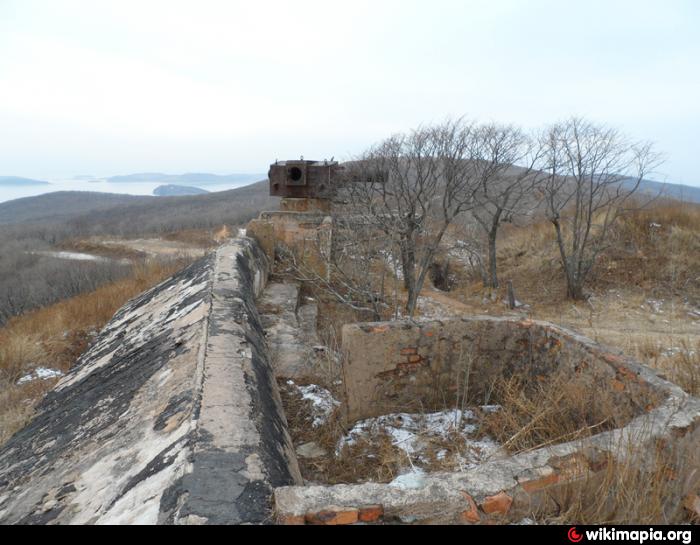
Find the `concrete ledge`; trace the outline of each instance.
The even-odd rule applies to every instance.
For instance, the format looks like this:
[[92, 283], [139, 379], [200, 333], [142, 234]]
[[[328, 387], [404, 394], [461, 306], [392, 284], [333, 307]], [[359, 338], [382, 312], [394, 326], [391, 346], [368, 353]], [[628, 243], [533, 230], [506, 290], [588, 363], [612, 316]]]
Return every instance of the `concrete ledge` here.
[[0, 523], [62, 524], [263, 523], [270, 521], [272, 487], [301, 483], [254, 301], [267, 280], [268, 262], [262, 250], [250, 239], [237, 239], [125, 305], [103, 330], [97, 340], [39, 406], [35, 418], [0, 450]]

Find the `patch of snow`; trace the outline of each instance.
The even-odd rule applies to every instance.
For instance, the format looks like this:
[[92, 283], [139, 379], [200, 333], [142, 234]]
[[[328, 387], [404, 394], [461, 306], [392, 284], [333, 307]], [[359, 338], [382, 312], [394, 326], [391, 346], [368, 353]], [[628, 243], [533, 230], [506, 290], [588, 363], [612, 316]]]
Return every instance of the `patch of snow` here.
[[238, 236], [243, 237], [247, 236], [247, 230], [244, 228], [240, 228], [238, 231]]
[[389, 483], [389, 486], [405, 490], [414, 489], [418, 489], [424, 486], [426, 473], [424, 471], [418, 468], [411, 469], [411, 471], [401, 475]]
[[[426, 452], [436, 440], [450, 440], [454, 434], [459, 434], [464, 440], [464, 444], [460, 446], [460, 451], [454, 458], [461, 468], [473, 467], [485, 459], [499, 453], [500, 446], [489, 438], [475, 440], [468, 437], [477, 431], [477, 417], [473, 411], [456, 409], [426, 414], [412, 414], [402, 413], [390, 414], [357, 422], [347, 435], [340, 439], [336, 448], [336, 455], [340, 454], [345, 447], [355, 445], [361, 438], [371, 442], [373, 437], [384, 434], [390, 437], [393, 445], [406, 453], [408, 459], [413, 459], [418, 463], [430, 463]], [[444, 448], [436, 453], [437, 460], [444, 460], [448, 453]], [[497, 406], [486, 406], [482, 410], [493, 413], [501, 408]]]
[[682, 354], [689, 357], [694, 357], [697, 351], [690, 349], [686, 349], [678, 347], [669, 347], [661, 352], [661, 355], [667, 357], [674, 357], [677, 355]]
[[27, 252], [34, 255], [40, 255], [48, 257], [52, 257], [58, 259], [74, 261], [81, 261], [103, 263], [109, 263], [114, 262], [122, 264], [131, 264], [130, 260], [125, 258], [121, 259], [115, 259], [86, 253], [63, 251], [37, 251], [33, 252]]
[[387, 264], [395, 274], [396, 278], [400, 280], [403, 279], [403, 273], [400, 261], [390, 251], [382, 250], [380, 253], [384, 259]]
[[313, 420], [312, 424], [314, 428], [317, 428], [325, 423], [333, 412], [341, 404], [333, 396], [331, 392], [317, 385], [298, 386], [294, 381], [290, 380], [286, 383], [297, 390], [303, 399], [312, 402]]
[[60, 370], [42, 367], [40, 367], [35, 369], [30, 373], [20, 378], [17, 382], [18, 385], [22, 385], [36, 380], [46, 380], [63, 377], [64, 373], [60, 371]]
[[537, 524], [533, 519], [527, 518], [525, 518], [515, 524], [518, 525], [535, 525]]
[[651, 299], [646, 301], [646, 304], [650, 306], [655, 313], [659, 314], [663, 314], [662, 305], [663, 307], [663, 301], [653, 300], [655, 299]]
[[691, 308], [687, 313], [689, 316], [696, 319], [700, 319], [700, 308]]

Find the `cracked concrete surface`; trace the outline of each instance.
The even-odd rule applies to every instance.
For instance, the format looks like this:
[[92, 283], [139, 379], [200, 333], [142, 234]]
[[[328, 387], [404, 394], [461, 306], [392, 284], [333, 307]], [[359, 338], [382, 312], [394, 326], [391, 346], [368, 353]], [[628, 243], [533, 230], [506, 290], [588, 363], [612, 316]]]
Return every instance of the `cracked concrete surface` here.
[[268, 261], [256, 243], [240, 237], [123, 306], [94, 343], [39, 406], [35, 418], [0, 450], [0, 523], [66, 524], [263, 523], [270, 522], [272, 488], [301, 482], [254, 300], [267, 282]]
[[270, 283], [264, 291], [257, 304], [260, 313], [276, 376], [281, 378], [302, 379], [314, 375], [318, 369], [318, 354], [314, 348], [319, 342], [316, 331], [317, 307], [315, 303], [301, 303], [298, 283]]

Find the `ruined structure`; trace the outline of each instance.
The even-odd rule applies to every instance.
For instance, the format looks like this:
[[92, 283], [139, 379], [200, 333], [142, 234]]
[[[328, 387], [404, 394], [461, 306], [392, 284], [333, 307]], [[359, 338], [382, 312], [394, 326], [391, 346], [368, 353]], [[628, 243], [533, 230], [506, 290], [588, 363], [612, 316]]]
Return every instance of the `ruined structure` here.
[[331, 199], [339, 182], [339, 175], [343, 169], [336, 161], [311, 161], [299, 160], [279, 162], [271, 165], [269, 173], [270, 195], [282, 197], [279, 211], [265, 211], [260, 214], [259, 218], [250, 222], [247, 228], [248, 233], [256, 239], [270, 259], [274, 261], [280, 244], [295, 252], [297, 259], [307, 263], [324, 277], [328, 272], [327, 263], [330, 255], [332, 239]]
[[338, 174], [343, 169], [336, 161], [307, 161], [303, 160], [278, 162], [271, 166], [268, 175], [270, 183], [270, 196], [299, 199], [328, 200], [333, 196]]
[[534, 380], [543, 381], [561, 371], [581, 380], [589, 389], [608, 390], [621, 412], [630, 415], [623, 426], [577, 441], [552, 445], [508, 457], [501, 457], [464, 471], [421, 475], [408, 486], [373, 483], [329, 486], [283, 487], [275, 490], [275, 503], [279, 521], [288, 524], [352, 521], [445, 523], [517, 522], [530, 515], [548, 497], [596, 478], [633, 455], [636, 460], [653, 459], [659, 445], [693, 453], [700, 444], [700, 400], [687, 394], [653, 370], [574, 333], [547, 323], [495, 317], [467, 317], [443, 321], [395, 322], [345, 325], [343, 333], [344, 368], [347, 418], [350, 422], [395, 411], [409, 412], [452, 403], [459, 388], [463, 387], [465, 368], [470, 370], [470, 391], [483, 396], [496, 377], [522, 370]]
[[651, 452], [658, 447], [692, 448], [700, 443], [700, 400], [690, 396], [655, 371], [576, 334], [550, 324], [512, 318], [468, 317], [442, 320], [349, 324], [342, 329], [343, 416], [347, 424], [389, 412], [418, 410], [455, 402], [468, 370], [471, 396], [482, 402], [495, 379], [518, 371], [543, 384], [557, 373], [567, 373], [595, 389], [606, 391], [628, 417], [617, 426], [580, 441], [549, 445], [512, 456], [504, 456], [461, 471], [423, 475], [409, 483], [328, 485], [304, 483], [280, 398], [277, 377], [302, 377], [314, 367], [316, 307], [301, 298], [298, 286], [276, 282], [265, 287], [280, 242], [323, 267], [322, 255], [310, 255], [307, 243], [333, 235], [324, 200], [297, 200], [288, 195], [319, 196], [335, 164], [289, 162], [272, 165], [270, 190], [285, 195], [280, 212], [265, 212], [247, 228], [251, 238], [241, 236], [130, 302], [118, 312], [79, 361], [39, 406], [35, 418], [0, 449], [0, 523], [67, 524], [229, 524], [478, 523], [519, 521], [557, 489], [590, 479], [633, 452]]

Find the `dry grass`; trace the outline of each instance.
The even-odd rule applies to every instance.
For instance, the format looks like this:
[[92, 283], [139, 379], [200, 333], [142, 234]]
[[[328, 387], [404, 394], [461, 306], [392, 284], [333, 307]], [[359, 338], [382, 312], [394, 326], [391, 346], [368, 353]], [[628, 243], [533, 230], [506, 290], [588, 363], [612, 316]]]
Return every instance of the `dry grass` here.
[[658, 293], [677, 293], [682, 292], [694, 297], [699, 296], [698, 285], [700, 278], [700, 206], [681, 203], [666, 203], [632, 212], [622, 217], [612, 232], [612, 246], [601, 258], [594, 281], [597, 287], [604, 288], [621, 282]]
[[[680, 294], [700, 300], [700, 205], [675, 202], [664, 202], [623, 215], [611, 232], [610, 247], [601, 254], [589, 282], [589, 292], [598, 293], [612, 287], [624, 287], [647, 291], [656, 296]], [[538, 307], [544, 307], [560, 304], [565, 297], [564, 277], [552, 226], [543, 218], [527, 226], [503, 225], [499, 234], [498, 256], [499, 276], [501, 280], [512, 279], [521, 299]], [[467, 298], [484, 292], [477, 278], [454, 293]]]
[[548, 495], [535, 516], [541, 523], [591, 525], [649, 525], [697, 523], [690, 511], [684, 508], [685, 498], [700, 491], [700, 454], [695, 445], [686, 444], [679, 447], [660, 445], [648, 452], [642, 452], [626, 447], [619, 448], [614, 456], [608, 456], [605, 469], [596, 474], [590, 473], [582, 479], [567, 485], [550, 489]]
[[543, 381], [527, 379], [519, 375], [499, 378], [495, 385], [493, 402], [501, 406], [499, 411], [484, 415], [481, 432], [494, 438], [510, 453], [514, 454], [555, 444], [577, 440], [626, 425], [635, 415], [631, 408], [622, 406], [608, 389], [592, 387], [590, 383], [561, 374], [550, 377]]
[[177, 231], [162, 235], [163, 240], [178, 242], [193, 246], [200, 248], [213, 248], [230, 236], [233, 231], [228, 225], [224, 225], [215, 229], [193, 229]]
[[673, 356], [669, 368], [670, 379], [682, 388], [688, 393], [695, 396], [700, 396], [700, 341], [697, 341], [694, 345], [689, 342], [681, 342], [681, 350], [677, 354]]
[[22, 385], [17, 384], [18, 379], [35, 368], [44, 367], [67, 372], [96, 334], [125, 302], [168, 277], [185, 265], [182, 260], [164, 262], [154, 261], [134, 266], [132, 276], [101, 287], [93, 292], [80, 295], [12, 319], [0, 331], [0, 445], [31, 418], [34, 406], [55, 383], [56, 379], [32, 381]]
[[125, 244], [103, 244], [98, 238], [86, 239], [68, 240], [61, 243], [57, 249], [73, 252], [85, 253], [113, 259], [121, 259], [140, 260], [147, 257], [145, 253], [137, 251]]

